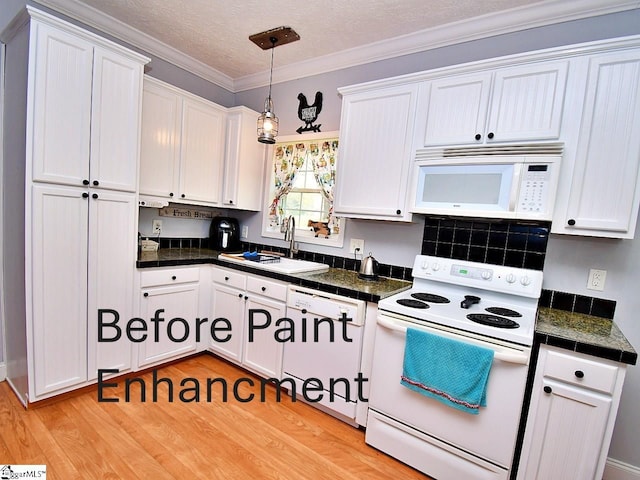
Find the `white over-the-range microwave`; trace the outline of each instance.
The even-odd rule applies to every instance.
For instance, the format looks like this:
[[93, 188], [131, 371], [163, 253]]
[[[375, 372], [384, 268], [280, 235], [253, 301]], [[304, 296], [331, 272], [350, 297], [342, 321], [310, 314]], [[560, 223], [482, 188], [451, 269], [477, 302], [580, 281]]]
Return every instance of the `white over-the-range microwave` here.
[[562, 143], [516, 146], [500, 146], [436, 149], [421, 149], [417, 151], [412, 174], [412, 213], [454, 216], [515, 219], [552, 220], [562, 152]]

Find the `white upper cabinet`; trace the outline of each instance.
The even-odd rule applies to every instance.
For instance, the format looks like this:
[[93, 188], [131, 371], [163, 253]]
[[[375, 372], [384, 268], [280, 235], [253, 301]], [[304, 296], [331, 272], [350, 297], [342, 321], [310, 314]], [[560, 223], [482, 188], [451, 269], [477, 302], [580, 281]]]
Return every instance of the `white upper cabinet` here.
[[426, 119], [426, 125], [423, 130], [418, 127], [417, 131], [421, 138], [423, 146], [440, 145], [448, 145], [470, 143], [482, 143], [484, 136], [486, 115], [488, 106], [492, 73], [484, 73], [444, 78], [427, 82], [421, 86], [420, 97], [421, 110], [418, 114], [419, 118]]
[[32, 153], [33, 163], [33, 181], [73, 185], [90, 185], [117, 190], [135, 192], [137, 187], [137, 165], [139, 136], [142, 63], [139, 59], [103, 48], [82, 37], [43, 23], [33, 22], [35, 48], [30, 67], [33, 72], [34, 85], [31, 91], [33, 110]]
[[555, 139], [559, 138], [568, 66], [568, 61], [556, 62], [543, 62], [470, 74], [445, 77], [429, 81], [422, 85], [420, 95], [420, 107], [417, 133], [419, 146], [455, 145], [462, 144], [481, 144], [488, 142], [534, 141]]
[[216, 203], [220, 202], [221, 192], [221, 183], [223, 172], [225, 120], [225, 112], [221, 107], [203, 100], [183, 99], [182, 121], [180, 178], [180, 200]]
[[407, 200], [408, 176], [412, 153], [412, 142], [418, 90], [417, 83], [351, 93], [347, 90], [340, 90], [343, 95], [340, 135], [340, 152], [336, 175], [334, 211], [337, 216], [398, 221], [411, 221], [411, 215], [408, 211]]
[[583, 61], [588, 62], [586, 91], [582, 99], [583, 107], [581, 118], [575, 120], [580, 125], [576, 144], [567, 148], [565, 175], [561, 179], [558, 192], [559, 201], [556, 207], [552, 228], [552, 233], [559, 233], [620, 238], [633, 238], [640, 204], [640, 49], [594, 55]]
[[226, 109], [152, 78], [146, 77], [144, 83], [140, 175], [140, 193], [170, 199], [177, 202], [215, 205], [220, 203], [223, 170]]
[[103, 48], [96, 47], [94, 51], [94, 72], [92, 102], [91, 127], [90, 180], [92, 186], [116, 190], [135, 192], [137, 188], [140, 123], [142, 68], [140, 63], [113, 53]]
[[163, 197], [169, 197], [172, 192], [175, 196], [179, 189], [178, 185], [181, 117], [181, 101], [179, 95], [147, 77], [144, 82], [142, 116], [141, 143], [140, 181], [139, 188], [141, 194]]
[[59, 29], [33, 21], [31, 27], [35, 45], [35, 54], [29, 59], [35, 85], [29, 92], [32, 96], [33, 114], [32, 152], [33, 160], [33, 180], [71, 185], [80, 185], [89, 178], [89, 166], [93, 54], [93, 47], [91, 43]]
[[265, 173], [265, 154], [267, 150], [266, 145], [257, 142], [256, 123], [259, 113], [242, 106], [229, 109], [227, 119], [224, 180], [222, 202], [226, 208], [235, 208], [256, 211], [261, 210], [263, 177]]

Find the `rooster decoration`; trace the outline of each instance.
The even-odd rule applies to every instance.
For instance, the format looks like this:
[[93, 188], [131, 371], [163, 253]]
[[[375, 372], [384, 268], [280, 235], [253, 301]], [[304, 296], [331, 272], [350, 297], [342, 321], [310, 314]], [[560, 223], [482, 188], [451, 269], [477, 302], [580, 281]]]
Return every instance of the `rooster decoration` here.
[[298, 114], [299, 119], [306, 123], [304, 127], [299, 127], [296, 131], [300, 134], [311, 131], [316, 132], [320, 132], [321, 124], [313, 125], [322, 109], [322, 105], [323, 97], [322, 92], [318, 91], [315, 95], [315, 100], [313, 104], [309, 105], [306, 97], [303, 93], [299, 93], [297, 97], [299, 101]]

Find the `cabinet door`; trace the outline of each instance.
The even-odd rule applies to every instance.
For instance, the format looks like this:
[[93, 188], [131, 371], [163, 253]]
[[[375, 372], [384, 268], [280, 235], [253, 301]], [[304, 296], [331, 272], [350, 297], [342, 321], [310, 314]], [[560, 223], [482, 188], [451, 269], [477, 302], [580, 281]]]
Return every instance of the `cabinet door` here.
[[147, 78], [144, 82], [142, 114], [140, 157], [140, 174], [139, 189], [141, 194], [170, 198], [179, 196], [178, 174], [179, 164], [181, 101], [177, 94]]
[[411, 162], [411, 149], [415, 116], [417, 93], [417, 85], [405, 85], [400, 87], [387, 88], [370, 92], [348, 95], [343, 98], [340, 139], [340, 157], [338, 161], [336, 176], [334, 211], [337, 216], [403, 221], [412, 219], [407, 207], [407, 193], [408, 173]]
[[[566, 211], [558, 211], [553, 223], [553, 232], [623, 238], [633, 238], [640, 199], [640, 51], [599, 55], [590, 59], [587, 86], [581, 125], [570, 188], [569, 200]], [[568, 183], [561, 183], [559, 188], [568, 188]]]
[[[147, 340], [139, 343], [138, 358], [138, 363], [141, 368], [170, 359], [176, 359], [196, 351], [196, 320], [198, 316], [198, 298], [199, 294], [198, 283], [154, 288], [147, 288], [143, 289], [141, 308], [142, 317], [148, 323]], [[158, 315], [165, 320], [159, 323], [159, 335], [155, 338], [155, 329], [151, 321], [158, 310], [165, 310]], [[175, 318], [185, 319], [189, 326], [189, 335], [183, 342], [186, 332], [184, 322], [171, 320]]]
[[180, 176], [180, 193], [179, 200], [215, 203], [220, 203], [223, 167], [225, 115], [220, 108], [210, 103], [189, 98], [183, 100]]
[[482, 143], [485, 139], [485, 125], [491, 82], [491, 73], [467, 75], [430, 81], [421, 88], [421, 101], [426, 107], [426, 127], [421, 128], [424, 146], [447, 145]]
[[266, 146], [256, 141], [256, 119], [259, 114], [244, 107], [236, 107], [227, 114], [224, 179], [222, 201], [225, 207], [257, 211], [261, 210], [263, 180]]
[[548, 393], [539, 393], [537, 410], [533, 425], [528, 425], [527, 429], [532, 428], [531, 443], [525, 471], [519, 472], [518, 479], [573, 480], [597, 480], [595, 477], [612, 401], [611, 397], [593, 392], [589, 390], [571, 386], [545, 378], [542, 383]]
[[104, 49], [96, 47], [94, 57], [94, 68], [92, 101], [91, 134], [90, 180], [92, 185], [105, 188], [133, 192], [137, 190], [137, 183], [140, 119], [140, 103], [142, 72], [142, 67], [139, 63]]
[[91, 118], [92, 70], [93, 47], [90, 43], [72, 35], [49, 26], [32, 21], [32, 40], [35, 44], [35, 53], [30, 62], [30, 80], [33, 84], [32, 94], [29, 98], [32, 133], [29, 140], [32, 144], [33, 181], [38, 181], [80, 186], [89, 176], [90, 130]]
[[[245, 367], [267, 378], [281, 378], [283, 347], [283, 343], [276, 341], [273, 333], [278, 329], [275, 325], [277, 320], [285, 316], [286, 308], [285, 303], [250, 294], [246, 304], [247, 319], [246, 324], [247, 332], [245, 336], [245, 344], [242, 363]], [[271, 318], [271, 324], [266, 328], [257, 328], [267, 324], [268, 318], [262, 311], [267, 311]], [[252, 314], [254, 322], [249, 322]]]
[[489, 110], [489, 117], [485, 135], [488, 142], [503, 142], [527, 140], [546, 140], [559, 138], [568, 66], [568, 62], [553, 62], [522, 66], [499, 70], [495, 73], [491, 104]]
[[[212, 301], [210, 322], [220, 318], [228, 320], [231, 326], [230, 337], [228, 341], [224, 342], [219, 342], [212, 339], [210, 346], [211, 350], [221, 355], [238, 363], [242, 362], [242, 350], [245, 326], [245, 296], [244, 291], [219, 285], [214, 283], [212, 293]], [[228, 333], [220, 332], [219, 337], [226, 337]]]
[[37, 396], [82, 383], [87, 380], [87, 255], [88, 233], [88, 199], [82, 197], [86, 190], [74, 187], [34, 185], [32, 189], [31, 246], [31, 284], [32, 306], [31, 321], [27, 328], [32, 337], [35, 386], [35, 392]]
[[[89, 197], [89, 265], [88, 320], [89, 380], [97, 379], [97, 369], [118, 369], [122, 372], [131, 369], [132, 343], [124, 336], [117, 342], [98, 342], [98, 309], [107, 309], [114, 310], [119, 314], [121, 327], [134, 316], [134, 300], [133, 291], [137, 234], [136, 233], [136, 218], [137, 202], [134, 194], [105, 191], [94, 192], [98, 198]], [[106, 328], [103, 335], [107, 338], [113, 337], [113, 329]], [[106, 321], [111, 323], [113, 316], [106, 315]]]

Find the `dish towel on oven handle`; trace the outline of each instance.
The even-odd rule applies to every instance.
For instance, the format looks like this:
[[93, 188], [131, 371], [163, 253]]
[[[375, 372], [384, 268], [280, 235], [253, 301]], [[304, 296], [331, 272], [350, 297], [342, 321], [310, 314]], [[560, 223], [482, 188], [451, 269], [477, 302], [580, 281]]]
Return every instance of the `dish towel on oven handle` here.
[[401, 384], [410, 389], [437, 400], [454, 408], [474, 414], [479, 414], [479, 407], [486, 407], [486, 393], [490, 370], [493, 362], [494, 350], [448, 338], [408, 327], [406, 337], [403, 369]]

